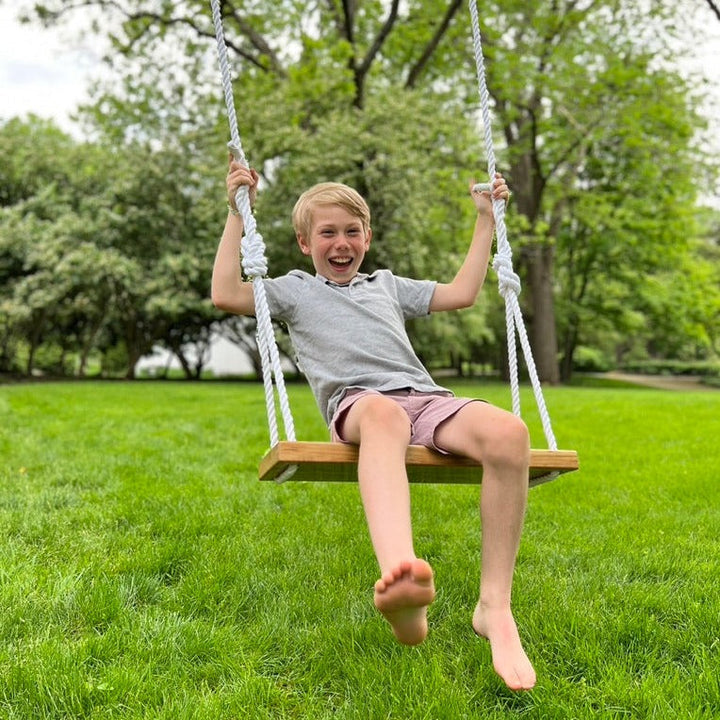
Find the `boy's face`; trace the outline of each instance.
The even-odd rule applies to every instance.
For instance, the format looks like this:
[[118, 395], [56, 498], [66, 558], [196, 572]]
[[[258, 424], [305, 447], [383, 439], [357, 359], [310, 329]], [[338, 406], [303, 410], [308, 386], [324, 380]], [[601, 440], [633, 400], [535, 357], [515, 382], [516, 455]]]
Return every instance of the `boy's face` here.
[[336, 284], [347, 284], [355, 277], [370, 245], [372, 234], [370, 229], [365, 231], [361, 220], [341, 207], [333, 205], [322, 205], [314, 207], [312, 215], [312, 228], [309, 237], [297, 236], [302, 253], [310, 256], [317, 273]]

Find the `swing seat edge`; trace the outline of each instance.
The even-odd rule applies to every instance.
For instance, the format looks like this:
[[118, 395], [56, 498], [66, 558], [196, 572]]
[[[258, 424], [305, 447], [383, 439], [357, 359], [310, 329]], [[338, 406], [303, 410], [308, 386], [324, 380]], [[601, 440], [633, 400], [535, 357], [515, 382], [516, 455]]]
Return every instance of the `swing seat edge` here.
[[[358, 446], [331, 442], [280, 441], [269, 450], [260, 462], [258, 476], [261, 481], [276, 481], [292, 465], [298, 466], [291, 481], [334, 482], [357, 482]], [[480, 484], [482, 479], [482, 465], [470, 459], [452, 455], [444, 455], [424, 446], [410, 445], [405, 456], [409, 481], [413, 483], [462, 484]], [[532, 449], [528, 484], [533, 486], [553, 479], [561, 474], [579, 470], [578, 453], [573, 450], [552, 450]]]

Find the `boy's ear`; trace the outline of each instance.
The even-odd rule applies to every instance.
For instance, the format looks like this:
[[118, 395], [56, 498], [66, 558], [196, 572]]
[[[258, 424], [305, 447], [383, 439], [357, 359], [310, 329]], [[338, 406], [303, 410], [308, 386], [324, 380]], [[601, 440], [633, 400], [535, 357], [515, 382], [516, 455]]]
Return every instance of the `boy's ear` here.
[[305, 240], [303, 236], [297, 233], [296, 237], [297, 241], [302, 253], [305, 255], [311, 255], [311, 249], [309, 245]]
[[368, 228], [366, 233], [365, 248], [366, 250], [369, 249], [373, 233], [371, 228]]

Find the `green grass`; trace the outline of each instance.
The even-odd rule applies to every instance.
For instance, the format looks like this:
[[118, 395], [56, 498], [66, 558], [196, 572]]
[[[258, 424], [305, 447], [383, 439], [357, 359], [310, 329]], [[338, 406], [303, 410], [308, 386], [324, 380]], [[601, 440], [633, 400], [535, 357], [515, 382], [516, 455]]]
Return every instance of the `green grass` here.
[[[643, 389], [583, 387], [545, 390], [559, 444], [580, 451], [581, 471], [533, 490], [516, 575], [514, 604], [522, 635], [540, 678], [534, 692], [516, 695], [506, 690], [491, 669], [487, 644], [473, 636], [469, 623], [477, 592], [479, 556], [477, 487], [413, 487], [416, 548], [435, 568], [439, 593], [430, 613], [431, 635], [420, 648], [400, 647], [372, 606], [371, 588], [377, 574], [356, 487], [336, 485], [265, 485], [256, 481], [256, 465], [267, 444], [262, 391], [257, 385], [222, 383], [87, 383], [0, 386], [0, 718], [24, 720], [39, 718], [122, 718], [224, 720], [264, 718], [442, 720], [460, 718], [714, 718], [720, 716], [720, 441], [720, 393], [673, 393]], [[325, 439], [325, 431], [307, 387], [290, 387], [301, 439]], [[507, 406], [507, 388], [460, 385], [455, 388]], [[524, 408], [537, 446], [544, 446], [531, 394], [523, 392]]]

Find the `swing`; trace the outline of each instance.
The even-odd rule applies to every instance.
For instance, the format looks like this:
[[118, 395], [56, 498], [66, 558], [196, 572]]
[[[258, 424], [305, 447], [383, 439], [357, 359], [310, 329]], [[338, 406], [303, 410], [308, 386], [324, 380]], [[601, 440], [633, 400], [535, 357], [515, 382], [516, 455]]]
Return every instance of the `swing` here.
[[[274, 445], [261, 461], [259, 469], [259, 479], [280, 482], [290, 478], [297, 481], [322, 481], [355, 482], [357, 478], [358, 446], [339, 443], [305, 442], [293, 442], [281, 441]], [[406, 453], [406, 466], [409, 481], [414, 483], [463, 484], [476, 484], [482, 481], [482, 465], [466, 457], [444, 455], [424, 446], [410, 445]], [[529, 483], [530, 487], [552, 480], [560, 474], [578, 469], [578, 460], [576, 451], [532, 449], [529, 472]]]
[[[264, 242], [251, 211], [248, 188], [244, 186], [237, 191], [236, 204], [244, 220], [245, 233], [241, 243], [242, 265], [245, 274], [252, 280], [256, 306], [258, 349], [260, 353], [271, 447], [259, 464], [259, 480], [331, 481], [349, 482], [357, 480], [358, 446], [327, 442], [297, 442], [295, 429], [262, 279], [267, 273]], [[517, 352], [515, 342], [516, 331], [522, 348], [549, 450], [532, 450], [528, 481], [531, 486], [552, 480], [564, 473], [577, 470], [579, 466], [577, 452], [573, 450], [558, 450], [545, 403], [519, 305], [520, 281], [512, 266], [512, 257], [504, 220], [505, 204], [504, 200], [492, 200], [496, 223], [497, 252], [492, 264], [498, 276], [499, 291], [505, 302], [508, 355], [513, 413], [520, 417], [520, 399]], [[444, 455], [425, 447], [412, 445], [407, 448], [406, 463], [409, 481], [417, 483], [476, 484], [482, 481], [482, 465], [465, 457]], [[231, 135], [228, 147], [238, 162], [248, 166], [241, 144], [234, 104], [227, 50], [224, 38], [220, 0], [211, 0], [219, 64]], [[489, 178], [495, 176], [495, 161], [490, 127], [489, 96], [486, 84], [476, 1], [470, 0], [469, 4], [488, 164]], [[286, 436], [286, 441], [280, 441], [275, 403], [276, 391]]]

